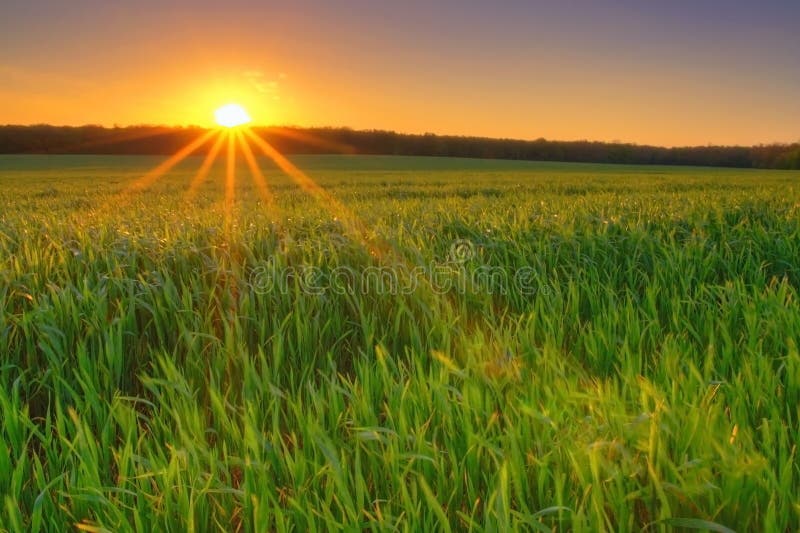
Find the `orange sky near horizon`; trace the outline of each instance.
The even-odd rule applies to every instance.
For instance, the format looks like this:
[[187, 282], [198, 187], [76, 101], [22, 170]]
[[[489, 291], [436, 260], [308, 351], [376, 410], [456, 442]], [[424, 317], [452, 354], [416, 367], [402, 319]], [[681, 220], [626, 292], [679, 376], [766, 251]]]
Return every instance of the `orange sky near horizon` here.
[[390, 13], [370, 2], [351, 1], [348, 10], [312, 0], [290, 5], [234, 0], [221, 7], [209, 2], [175, 3], [166, 8], [153, 0], [113, 7], [94, 0], [78, 0], [67, 8], [54, 0], [41, 0], [4, 7], [0, 30], [0, 124], [213, 125], [213, 110], [232, 101], [245, 106], [257, 125], [344, 126], [355, 128], [519, 138], [583, 139], [665, 145], [748, 144], [800, 140], [800, 39], [779, 21], [800, 11], [787, 2], [775, 2], [770, 17], [744, 12], [721, 23], [707, 12], [657, 12], [631, 5], [597, 11], [548, 6], [531, 9], [532, 2], [511, 2], [503, 8], [462, 2], [461, 9], [430, 9], [414, 1]]

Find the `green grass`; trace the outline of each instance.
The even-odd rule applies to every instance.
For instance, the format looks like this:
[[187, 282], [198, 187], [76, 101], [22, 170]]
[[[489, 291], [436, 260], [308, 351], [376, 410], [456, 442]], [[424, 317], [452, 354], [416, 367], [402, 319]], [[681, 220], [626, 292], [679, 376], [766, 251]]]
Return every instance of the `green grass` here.
[[[269, 211], [259, 202], [245, 165], [238, 169], [234, 216], [225, 224], [223, 165], [216, 168], [192, 204], [182, 198], [200, 160], [191, 159], [147, 190], [121, 203], [117, 193], [160, 160], [146, 157], [0, 156], [0, 531], [110, 530], [398, 530], [663, 531], [680, 530], [795, 531], [800, 529], [800, 352], [800, 191], [795, 173], [702, 169], [371, 157], [299, 157], [294, 160], [363, 222], [369, 242], [380, 242], [389, 253], [373, 255], [328, 209], [264, 163], [278, 205]], [[284, 290], [266, 290], [261, 276], [312, 267], [326, 280], [340, 270], [447, 265], [446, 278], [456, 286], [486, 267], [510, 276], [524, 270], [530, 291], [500, 291], [494, 284], [444, 292], [423, 281], [414, 292], [305, 290], [301, 276], [287, 276]], [[452, 265], [451, 246], [471, 242], [469, 260]]]

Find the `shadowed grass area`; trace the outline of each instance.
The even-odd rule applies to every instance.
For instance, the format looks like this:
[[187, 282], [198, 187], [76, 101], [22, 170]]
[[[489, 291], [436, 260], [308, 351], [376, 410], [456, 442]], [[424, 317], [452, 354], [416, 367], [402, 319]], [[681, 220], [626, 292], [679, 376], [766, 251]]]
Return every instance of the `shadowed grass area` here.
[[[800, 198], [795, 173], [656, 167], [629, 167], [376, 157], [299, 157], [293, 161], [362, 221], [372, 239], [390, 245], [393, 254], [373, 255], [329, 211], [262, 160], [274, 204], [267, 210], [240, 156], [231, 224], [225, 225], [225, 165], [220, 160], [189, 202], [182, 201], [202, 159], [192, 158], [115, 210], [117, 194], [159, 161], [155, 157], [0, 157], [0, 519], [0, 529], [15, 531], [111, 530], [300, 530], [315, 529], [659, 531], [677, 529], [792, 531], [800, 527], [800, 469], [795, 453], [800, 436], [800, 304]], [[417, 275], [412, 291], [368, 276], [377, 272], [395, 273], [401, 284]]]

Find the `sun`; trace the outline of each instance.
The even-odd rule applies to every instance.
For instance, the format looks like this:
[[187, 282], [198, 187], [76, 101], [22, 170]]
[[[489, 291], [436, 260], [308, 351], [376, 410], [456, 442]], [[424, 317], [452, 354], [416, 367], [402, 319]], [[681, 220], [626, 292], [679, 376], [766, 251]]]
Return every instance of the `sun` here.
[[230, 103], [217, 109], [214, 113], [217, 124], [223, 127], [230, 128], [238, 127], [251, 122], [251, 118], [245, 109], [241, 105], [234, 103]]

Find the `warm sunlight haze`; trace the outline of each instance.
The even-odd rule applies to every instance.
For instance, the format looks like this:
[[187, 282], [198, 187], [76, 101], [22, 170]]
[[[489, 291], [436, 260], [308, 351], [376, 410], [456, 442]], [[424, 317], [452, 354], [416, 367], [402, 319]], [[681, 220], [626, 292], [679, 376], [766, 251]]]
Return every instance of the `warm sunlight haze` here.
[[[14, 124], [50, 123], [60, 125], [113, 124], [213, 125], [208, 109], [232, 101], [245, 107], [258, 125], [329, 126], [529, 139], [621, 141], [672, 146], [790, 142], [800, 139], [797, 126], [800, 110], [800, 39], [796, 30], [800, 7], [796, 0], [764, 0], [768, 3], [713, 0], [690, 2], [580, 1], [579, 7], [556, 1], [467, 2], [410, 0], [401, 4], [357, 0], [344, 4], [307, 0], [302, 5], [236, 0], [221, 2], [174, 0], [168, 8], [154, 0], [135, 2], [6, 0], [0, 12], [0, 122]], [[383, 31], [389, 20], [393, 31]]]
[[214, 114], [216, 123], [223, 127], [232, 128], [244, 125], [250, 123], [252, 119], [244, 108], [238, 104], [232, 103], [233, 104], [228, 104], [217, 109]]

